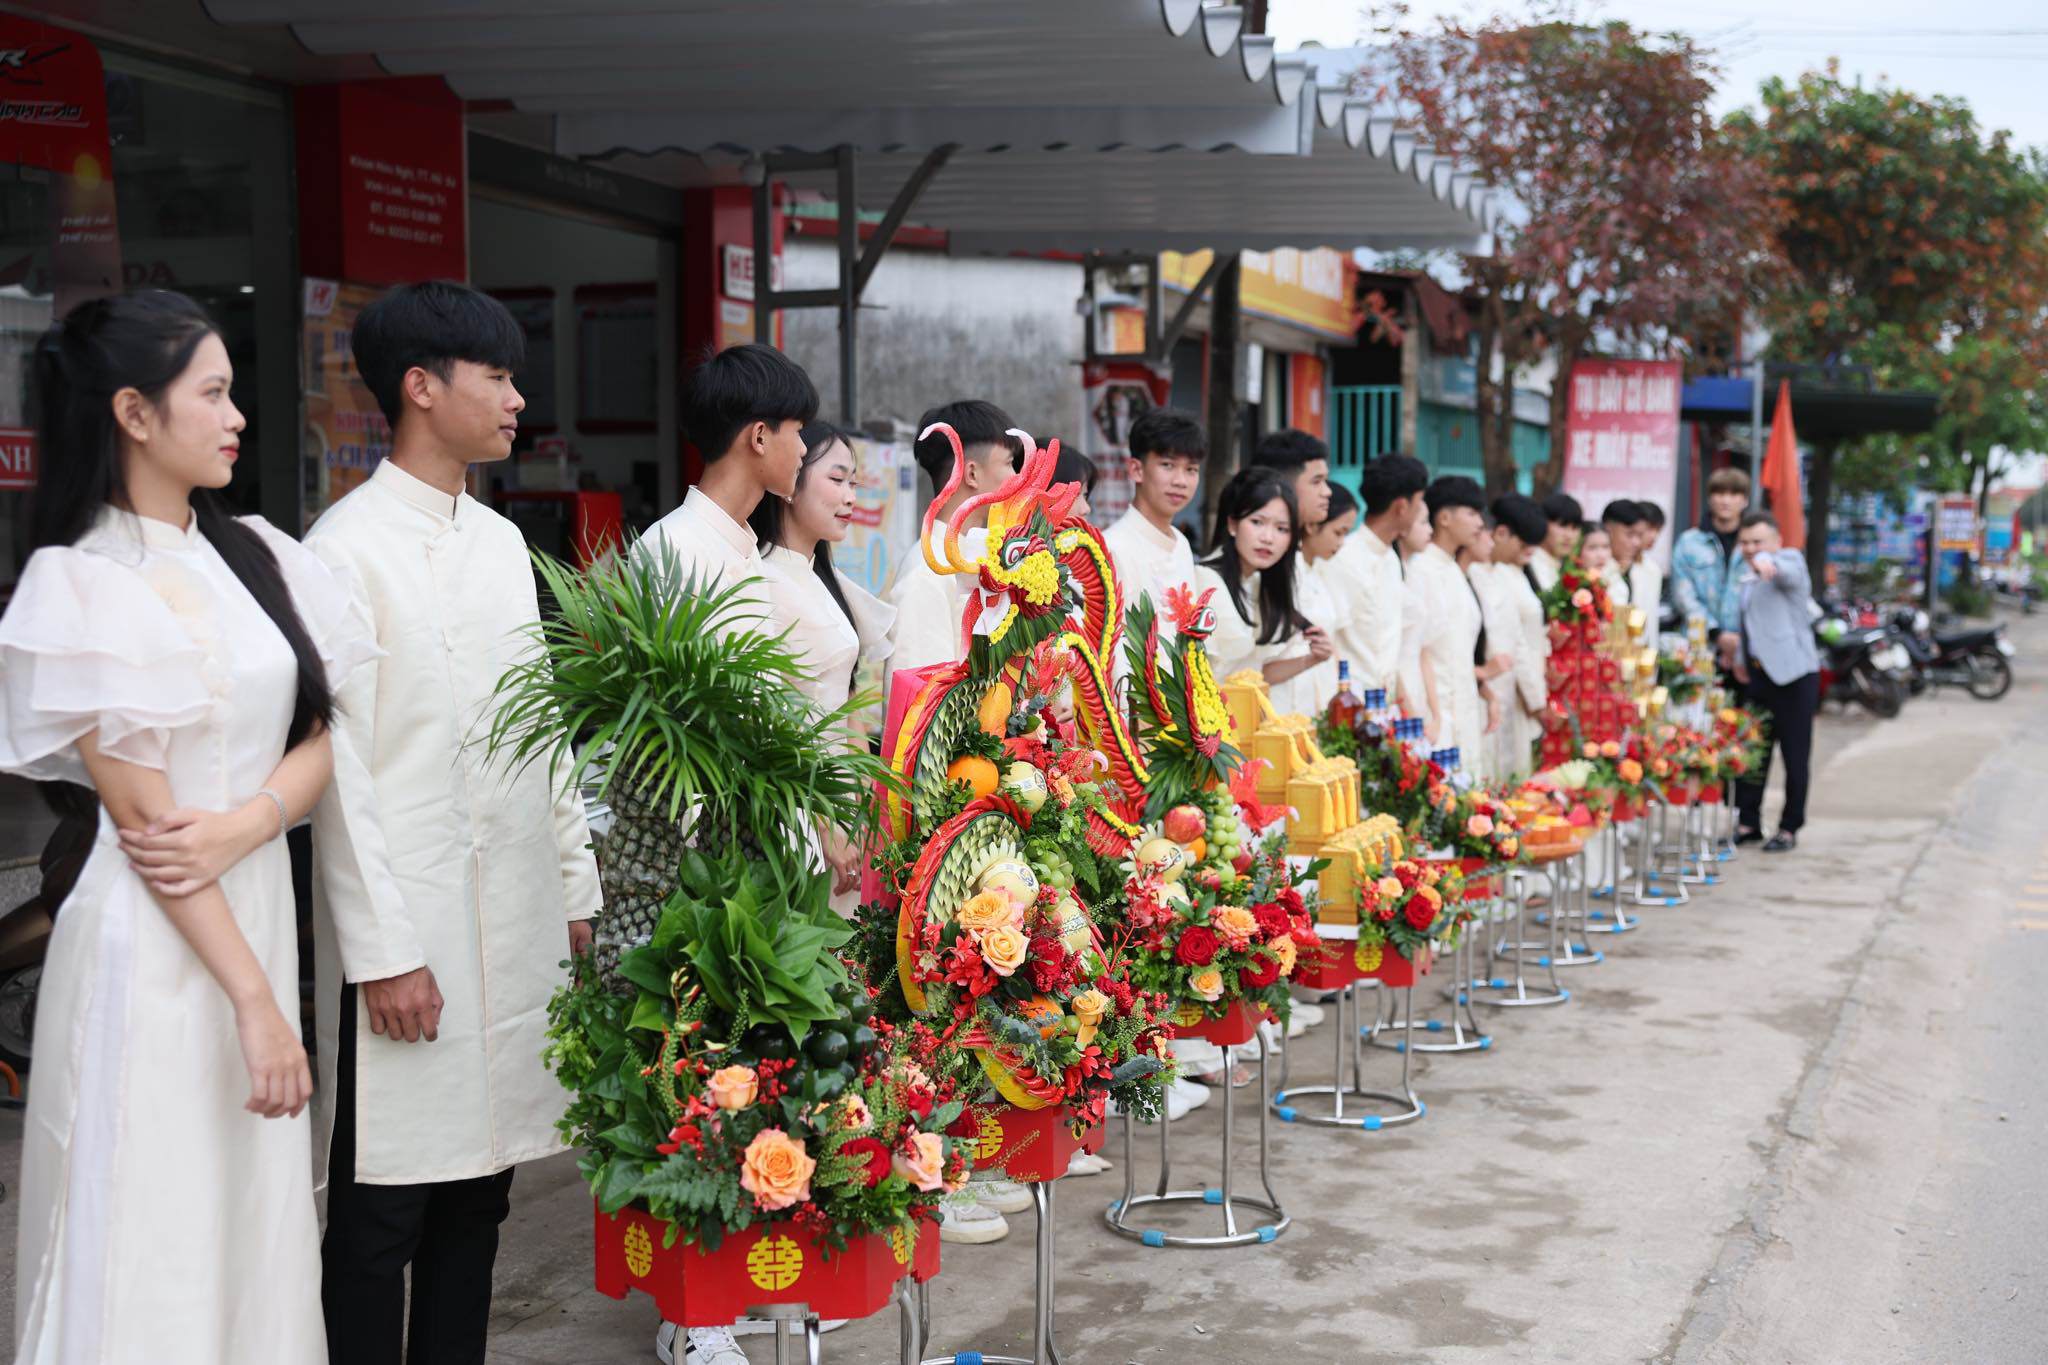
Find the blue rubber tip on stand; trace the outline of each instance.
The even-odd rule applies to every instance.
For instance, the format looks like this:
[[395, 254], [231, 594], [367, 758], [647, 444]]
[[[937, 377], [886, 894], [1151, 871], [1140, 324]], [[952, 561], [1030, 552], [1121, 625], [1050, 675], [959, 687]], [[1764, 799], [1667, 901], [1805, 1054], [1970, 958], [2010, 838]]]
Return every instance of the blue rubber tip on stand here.
[[1393, 1048], [1396, 1052], [1405, 1053], [1407, 1049], [1407, 1045], [1405, 1041], [1398, 1041], [1393, 1044]]
[[1604, 899], [1611, 897], [1614, 893], [1614, 888], [1611, 886], [1591, 890], [1589, 893], [1593, 898]]
[[1477, 1041], [1479, 1050], [1488, 1050], [1492, 1047], [1494, 1039], [1490, 1036], [1482, 1036]]
[[1297, 1112], [1294, 1108], [1287, 1106], [1280, 1106], [1275, 1111], [1277, 1116], [1284, 1122], [1294, 1122], [1297, 1116]]
[[1603, 963], [1605, 959], [1604, 951], [1596, 951], [1593, 955], [1592, 962], [1596, 964]]
[[1561, 999], [1568, 1002], [1571, 998], [1571, 992], [1567, 989], [1560, 992]]
[[1160, 1248], [1165, 1246], [1165, 1234], [1160, 1230], [1153, 1229], [1144, 1231], [1141, 1236], [1141, 1241], [1144, 1246], [1155, 1248]]
[[1382, 1120], [1379, 1116], [1369, 1116], [1360, 1120], [1360, 1126], [1367, 1131], [1380, 1131], [1383, 1125]]
[[1445, 1025], [1443, 1021], [1439, 1020], [1428, 1020], [1424, 1026], [1426, 1031], [1434, 1033], [1443, 1031]]
[[1676, 907], [1682, 905], [1684, 902], [1676, 896], [1666, 896], [1662, 902], [1665, 907]]
[[1418, 1099], [1416, 1102], [1417, 1108], [1417, 1117], [1419, 1118], [1426, 1115], [1427, 1111], [1426, 1103]]
[[1256, 1229], [1257, 1241], [1262, 1244], [1269, 1243], [1275, 1240], [1278, 1234], [1278, 1229], [1270, 1224]]
[[1610, 917], [1609, 912], [1596, 910], [1589, 912], [1588, 918], [1595, 920], [1602, 921], [1608, 920]]
[[1202, 1197], [1204, 1203], [1213, 1206], [1220, 1205], [1223, 1201], [1223, 1195], [1220, 1188], [1213, 1188], [1204, 1190]]
[[1497, 990], [1502, 990], [1507, 989], [1509, 984], [1505, 979], [1496, 978], [1490, 980], [1486, 983], [1489, 988]]
[[1552, 965], [1552, 960], [1548, 955], [1536, 958], [1536, 966], [1547, 968]]
[[1540, 926], [1547, 926], [1550, 922], [1550, 916], [1547, 914], [1540, 914], [1534, 917], [1534, 922]]
[[1456, 994], [1456, 1003], [1460, 1004], [1464, 1004], [1468, 1003], [1468, 998], [1466, 993], [1461, 991]]
[[981, 1352], [975, 1351], [960, 1351], [953, 1356], [954, 1365], [984, 1365], [984, 1358]]
[[1122, 1207], [1122, 1200], [1112, 1200], [1108, 1206], [1108, 1211], [1113, 1214], [1119, 1212]]

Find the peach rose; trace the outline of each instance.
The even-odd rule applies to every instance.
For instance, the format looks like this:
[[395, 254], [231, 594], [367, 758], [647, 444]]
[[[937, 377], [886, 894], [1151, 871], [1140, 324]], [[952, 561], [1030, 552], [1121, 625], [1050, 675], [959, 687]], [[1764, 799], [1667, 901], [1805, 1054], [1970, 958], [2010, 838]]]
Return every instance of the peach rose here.
[[1599, 755], [1599, 746], [1595, 742], [1587, 741], [1582, 745], [1582, 756], [1587, 759], [1596, 759]]
[[1110, 998], [1100, 990], [1089, 988], [1075, 995], [1069, 1003], [1069, 1011], [1084, 1025], [1099, 1025], [1111, 1006]]
[[899, 1148], [892, 1158], [892, 1167], [895, 1173], [902, 1176], [917, 1189], [924, 1192], [939, 1191], [943, 1185], [944, 1145], [939, 1134], [918, 1132], [909, 1135], [910, 1155]]
[[1619, 775], [1624, 782], [1633, 785], [1641, 782], [1643, 775], [1642, 765], [1634, 759], [1623, 759], [1618, 766]]
[[1249, 946], [1257, 931], [1257, 920], [1247, 908], [1236, 906], [1226, 906], [1218, 909], [1211, 917], [1211, 922], [1227, 948], [1240, 951]]
[[1275, 949], [1280, 976], [1289, 976], [1297, 963], [1297, 946], [1291, 935], [1277, 939], [1271, 946]]
[[1591, 591], [1583, 588], [1572, 594], [1571, 601], [1576, 608], [1583, 610], [1590, 608], [1594, 600]]
[[817, 1165], [801, 1143], [791, 1139], [780, 1128], [767, 1128], [757, 1134], [743, 1154], [740, 1181], [742, 1187], [754, 1196], [757, 1207], [767, 1211], [780, 1210], [809, 1199], [811, 1177]]
[[1029, 941], [1026, 935], [1016, 928], [1005, 925], [985, 932], [979, 936], [979, 947], [985, 962], [999, 976], [1008, 977], [1022, 965], [1028, 955]]
[[1622, 751], [1622, 747], [1618, 740], [1610, 740], [1602, 743], [1600, 747], [1601, 755], [1610, 759], [1619, 757]]
[[962, 929], [971, 932], [983, 932], [1001, 927], [1013, 927], [1020, 917], [1015, 910], [1009, 897], [1001, 892], [993, 891], [976, 894], [963, 903], [955, 917]]
[[1466, 824], [1466, 832], [1471, 836], [1477, 838], [1483, 838], [1492, 833], [1494, 826], [1493, 820], [1488, 816], [1482, 813], [1476, 813], [1469, 818]]
[[1189, 990], [1206, 1002], [1212, 1003], [1219, 999], [1224, 990], [1224, 980], [1221, 972], [1213, 967], [1205, 967], [1194, 972], [1189, 980]]
[[712, 1103], [721, 1110], [732, 1111], [741, 1109], [754, 1102], [757, 1094], [758, 1078], [751, 1068], [741, 1065], [731, 1065], [716, 1071], [708, 1078], [707, 1086]]
[[1376, 890], [1381, 897], [1388, 900], [1398, 900], [1405, 891], [1402, 884], [1396, 877], [1387, 876], [1380, 879], [1376, 885]]
[[1423, 884], [1416, 889], [1416, 896], [1440, 912], [1443, 904], [1442, 894], [1433, 886]]

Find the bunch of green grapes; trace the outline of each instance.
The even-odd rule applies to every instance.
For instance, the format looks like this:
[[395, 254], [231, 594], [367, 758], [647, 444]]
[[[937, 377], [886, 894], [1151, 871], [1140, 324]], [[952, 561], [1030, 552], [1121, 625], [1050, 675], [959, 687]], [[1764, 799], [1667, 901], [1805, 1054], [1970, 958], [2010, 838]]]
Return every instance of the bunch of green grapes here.
[[1069, 856], [1055, 848], [1043, 848], [1035, 851], [1034, 869], [1038, 874], [1042, 884], [1056, 891], [1071, 891], [1075, 884], [1074, 868]]

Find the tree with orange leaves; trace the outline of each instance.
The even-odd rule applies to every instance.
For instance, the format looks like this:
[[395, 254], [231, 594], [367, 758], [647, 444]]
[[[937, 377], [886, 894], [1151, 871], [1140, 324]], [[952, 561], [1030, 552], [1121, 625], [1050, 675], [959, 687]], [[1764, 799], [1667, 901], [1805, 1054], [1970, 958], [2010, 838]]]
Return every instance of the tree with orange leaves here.
[[1569, 1], [1539, 0], [1528, 18], [1494, 18], [1478, 24], [1445, 18], [1425, 30], [1410, 29], [1398, 8], [1376, 24], [1391, 43], [1389, 71], [1362, 76], [1361, 83], [1395, 96], [1411, 111], [1423, 142], [1509, 194], [1512, 202], [1487, 254], [1463, 258], [1476, 306], [1479, 427], [1487, 482], [1494, 492], [1513, 487], [1515, 467], [1510, 445], [1513, 373], [1553, 353], [1561, 375], [1551, 386], [1551, 456], [1533, 475], [1539, 494], [1562, 478], [1569, 367], [1602, 345], [1634, 346], [1648, 353], [1684, 352], [1688, 337], [1735, 314], [1770, 249], [1763, 176], [1709, 113], [1716, 73], [1705, 50], [1681, 34], [1649, 34], [1621, 22], [1582, 23]]

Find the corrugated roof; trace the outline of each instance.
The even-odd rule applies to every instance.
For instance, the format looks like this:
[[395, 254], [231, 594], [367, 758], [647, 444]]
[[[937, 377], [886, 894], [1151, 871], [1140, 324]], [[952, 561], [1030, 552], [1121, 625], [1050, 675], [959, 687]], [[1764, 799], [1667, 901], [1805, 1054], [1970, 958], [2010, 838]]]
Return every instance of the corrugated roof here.
[[1490, 198], [1399, 130], [1392, 110], [1312, 80], [1309, 54], [1277, 55], [1271, 38], [1244, 33], [1241, 7], [1187, 0], [687, 0], [205, 0], [213, 18], [231, 25], [286, 25], [316, 55], [370, 54], [392, 74], [443, 75], [459, 95], [554, 117], [556, 150], [567, 156], [602, 157], [679, 185], [736, 179], [736, 162], [765, 152], [858, 147], [863, 203], [883, 202], [927, 150], [948, 143], [960, 149], [917, 205], [916, 220], [949, 229], [959, 250], [1468, 245], [1489, 222]]

